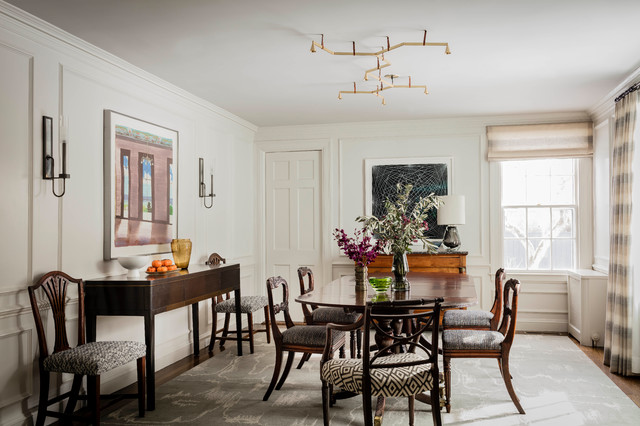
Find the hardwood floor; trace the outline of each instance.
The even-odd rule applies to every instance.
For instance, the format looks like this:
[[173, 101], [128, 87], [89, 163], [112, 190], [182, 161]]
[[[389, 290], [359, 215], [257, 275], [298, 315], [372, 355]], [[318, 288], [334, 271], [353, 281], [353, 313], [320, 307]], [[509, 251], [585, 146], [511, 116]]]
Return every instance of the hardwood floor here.
[[580, 345], [578, 341], [572, 337], [569, 336], [572, 341], [618, 386], [636, 405], [640, 407], [640, 376], [635, 376], [629, 377], [610, 373], [609, 368], [603, 364], [604, 350], [602, 347], [598, 347], [594, 348]]

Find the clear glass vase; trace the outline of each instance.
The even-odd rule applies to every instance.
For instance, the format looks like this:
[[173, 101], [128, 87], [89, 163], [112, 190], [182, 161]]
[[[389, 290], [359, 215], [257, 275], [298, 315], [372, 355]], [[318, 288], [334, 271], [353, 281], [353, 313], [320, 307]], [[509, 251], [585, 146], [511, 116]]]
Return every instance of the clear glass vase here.
[[394, 275], [394, 280], [392, 284], [392, 290], [397, 291], [404, 291], [409, 290], [410, 284], [406, 277], [406, 276], [409, 271], [409, 267], [407, 258], [406, 251], [399, 252], [393, 253], [392, 271]]

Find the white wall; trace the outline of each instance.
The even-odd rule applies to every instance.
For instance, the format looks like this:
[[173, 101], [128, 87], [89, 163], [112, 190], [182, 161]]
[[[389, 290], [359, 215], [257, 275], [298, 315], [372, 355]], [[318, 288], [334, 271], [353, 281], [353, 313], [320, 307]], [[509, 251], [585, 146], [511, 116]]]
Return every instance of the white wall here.
[[[2, 241], [0, 255], [3, 278], [0, 283], [0, 384], [0, 424], [22, 424], [37, 404], [38, 387], [37, 366], [37, 341], [26, 289], [45, 272], [58, 269], [85, 279], [126, 272], [114, 261], [103, 261], [103, 109], [110, 109], [179, 131], [178, 164], [178, 236], [193, 240], [192, 263], [203, 263], [210, 252], [217, 251], [230, 261], [241, 263], [242, 291], [255, 294], [260, 291], [255, 274], [255, 174], [247, 164], [252, 162], [255, 126], [138, 69], [7, 4], [0, 3], [0, 141], [3, 150], [0, 159]], [[51, 192], [51, 182], [42, 180], [42, 156], [41, 125], [43, 114], [57, 119], [61, 114], [69, 118], [70, 176], [64, 198], [55, 198]], [[156, 316], [156, 352], [159, 369], [191, 353], [190, 310], [184, 308]], [[111, 317], [98, 319], [98, 338], [144, 340], [142, 318]], [[197, 157], [204, 157], [207, 170], [213, 165], [216, 197], [213, 209], [205, 209], [197, 195]], [[112, 391], [135, 381], [135, 364], [102, 377], [103, 391]], [[207, 342], [211, 324], [210, 304], [201, 302], [200, 314], [202, 346]], [[61, 383], [54, 383], [52, 387], [68, 387], [66, 376]], [[53, 139], [57, 141], [57, 125]]]
[[[493, 296], [493, 275], [501, 265], [502, 254], [500, 234], [501, 224], [499, 176], [497, 165], [486, 161], [486, 125], [574, 121], [588, 119], [587, 113], [565, 113], [515, 116], [434, 119], [427, 120], [374, 123], [366, 123], [260, 128], [256, 136], [257, 158], [260, 163], [262, 152], [312, 149], [320, 144], [328, 147], [329, 160], [323, 164], [323, 174], [329, 176], [328, 198], [330, 215], [323, 227], [330, 229], [338, 227], [347, 230], [356, 227], [355, 217], [365, 213], [364, 178], [364, 160], [370, 158], [451, 157], [453, 161], [453, 193], [466, 196], [466, 224], [458, 227], [461, 235], [462, 249], [469, 252], [467, 259], [468, 272], [475, 280], [481, 308], [490, 309]], [[567, 275], [518, 274], [523, 286], [519, 310], [519, 330], [567, 332]], [[325, 232], [323, 245], [330, 248], [325, 251], [325, 263], [334, 277], [353, 272], [352, 263], [340, 253], [330, 234]], [[580, 251], [589, 266], [592, 261], [590, 230], [591, 226], [591, 201], [589, 196], [583, 214], [587, 222], [581, 231], [587, 238]], [[585, 181], [582, 190], [591, 192], [591, 170], [585, 170]]]

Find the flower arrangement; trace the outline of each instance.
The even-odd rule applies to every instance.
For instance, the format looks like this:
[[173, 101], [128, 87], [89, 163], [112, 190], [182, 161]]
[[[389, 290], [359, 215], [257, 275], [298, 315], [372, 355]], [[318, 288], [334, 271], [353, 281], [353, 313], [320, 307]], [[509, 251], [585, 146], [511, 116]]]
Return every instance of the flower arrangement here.
[[395, 203], [388, 198], [385, 202], [386, 215], [380, 218], [373, 216], [359, 216], [356, 220], [364, 225], [365, 230], [371, 232], [378, 240], [386, 253], [396, 253], [411, 252], [411, 244], [422, 242], [424, 248], [431, 252], [436, 252], [436, 246], [424, 235], [424, 231], [428, 229], [427, 219], [430, 209], [439, 207], [441, 200], [432, 193], [426, 197], [421, 197], [409, 212], [409, 196], [413, 188], [411, 184], [403, 185], [398, 183], [396, 187], [397, 193]]
[[336, 227], [333, 234], [339, 247], [351, 260], [355, 261], [358, 266], [365, 267], [375, 259], [382, 248], [382, 244], [381, 241], [374, 242], [370, 232], [365, 229], [355, 231], [354, 237], [348, 237], [347, 233], [342, 229], [337, 229]]

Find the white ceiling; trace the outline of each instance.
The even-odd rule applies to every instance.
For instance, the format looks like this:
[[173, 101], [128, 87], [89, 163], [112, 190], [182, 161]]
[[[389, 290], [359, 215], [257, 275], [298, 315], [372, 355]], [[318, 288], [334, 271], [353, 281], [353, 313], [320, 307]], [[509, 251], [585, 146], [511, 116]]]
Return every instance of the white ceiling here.
[[[330, 0], [310, 2], [291, 0], [7, 0], [18, 7], [137, 66], [259, 126], [265, 126], [431, 118], [436, 117], [572, 111], [584, 111], [593, 106], [640, 66], [640, 0], [426, 0], [392, 1]], [[361, 51], [378, 51], [389, 35], [392, 45], [405, 41], [421, 42], [424, 28], [428, 30], [427, 42], [449, 42], [453, 54], [445, 56], [443, 47], [402, 47], [385, 56], [393, 65], [384, 72], [412, 76], [412, 85], [427, 84], [430, 94], [426, 96], [419, 90], [398, 89], [385, 91], [386, 107], [374, 95], [346, 95], [338, 101], [338, 91], [352, 89], [355, 80], [359, 89], [371, 90], [376, 84], [363, 82], [364, 70], [375, 67], [375, 57], [333, 56], [322, 51], [310, 53], [311, 40], [319, 41], [323, 32], [327, 48], [338, 51], [349, 51], [353, 40]]]

